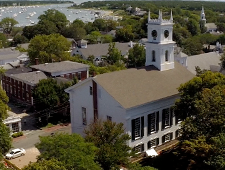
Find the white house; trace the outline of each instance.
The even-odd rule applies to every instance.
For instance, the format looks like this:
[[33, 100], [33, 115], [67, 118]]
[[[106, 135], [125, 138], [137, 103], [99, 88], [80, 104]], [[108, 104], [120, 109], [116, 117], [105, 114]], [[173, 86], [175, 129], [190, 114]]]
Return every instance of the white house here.
[[131, 140], [128, 143], [130, 146], [141, 152], [157, 146], [176, 138], [179, 134], [179, 119], [175, 117], [171, 108], [174, 104], [175, 101], [179, 96], [177, 89], [181, 84], [186, 82], [194, 77], [194, 75], [181, 65], [174, 61], [174, 41], [172, 41], [173, 23], [172, 12], [170, 20], [163, 20], [161, 11], [160, 10], [158, 19], [151, 19], [149, 11], [148, 26], [148, 41], [146, 44], [146, 66], [141, 68], [135, 68], [98, 75], [87, 79], [65, 90], [70, 94], [71, 123], [72, 132], [82, 134], [85, 127], [95, 119], [111, 120], [118, 123], [123, 122], [126, 132], [131, 136]]

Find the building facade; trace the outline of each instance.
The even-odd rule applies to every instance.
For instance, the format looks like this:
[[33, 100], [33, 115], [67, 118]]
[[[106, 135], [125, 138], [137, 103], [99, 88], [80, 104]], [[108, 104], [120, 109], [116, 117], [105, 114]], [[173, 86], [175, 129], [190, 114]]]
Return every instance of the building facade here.
[[159, 11], [159, 19], [151, 19], [149, 11], [148, 26], [148, 41], [146, 44], [146, 66], [141, 68], [135, 68], [98, 75], [85, 80], [65, 90], [70, 94], [71, 124], [72, 132], [84, 135], [83, 131], [86, 126], [96, 119], [109, 120], [119, 123], [123, 123], [126, 131], [132, 137], [128, 142], [129, 147], [134, 147], [137, 151], [142, 152], [163, 144], [174, 139], [179, 136], [180, 123], [180, 119], [174, 115], [173, 109], [172, 107], [179, 96], [177, 89], [181, 84], [186, 82], [195, 76], [184, 67], [175, 61], [174, 60], [174, 46], [175, 42], [172, 41], [173, 21], [172, 13], [169, 21], [162, 19], [162, 12]]

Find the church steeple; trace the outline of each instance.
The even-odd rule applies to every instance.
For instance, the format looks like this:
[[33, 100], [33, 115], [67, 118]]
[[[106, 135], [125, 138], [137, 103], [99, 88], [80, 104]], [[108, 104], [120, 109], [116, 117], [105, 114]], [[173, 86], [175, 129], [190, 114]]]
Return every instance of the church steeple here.
[[171, 12], [170, 21], [173, 21], [172, 9]]
[[201, 14], [200, 18], [201, 16], [201, 20], [203, 23], [204, 25], [206, 22], [206, 21], [203, 5], [202, 7]]
[[146, 44], [146, 61], [145, 65], [147, 66], [149, 65], [153, 65], [161, 71], [169, 70], [174, 68], [174, 46], [175, 42], [172, 39], [173, 35], [173, 19], [172, 12], [171, 10], [171, 15], [169, 20], [165, 19], [163, 19], [161, 10], [159, 10], [159, 14], [158, 19], [151, 19], [150, 16], [150, 10], [149, 12], [148, 21], [147, 26], [148, 24], [148, 41]]

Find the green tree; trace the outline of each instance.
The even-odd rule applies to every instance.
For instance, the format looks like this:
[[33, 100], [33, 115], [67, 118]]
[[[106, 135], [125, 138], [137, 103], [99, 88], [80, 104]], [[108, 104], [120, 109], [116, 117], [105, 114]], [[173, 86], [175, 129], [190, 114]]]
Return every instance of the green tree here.
[[98, 28], [99, 31], [105, 31], [106, 29], [106, 21], [103, 19], [97, 19], [93, 22], [93, 26], [97, 28]]
[[70, 53], [68, 52], [70, 48], [71, 45], [69, 41], [64, 37], [58, 34], [53, 34], [49, 35], [38, 35], [33, 38], [30, 42], [28, 49], [28, 54], [31, 61], [31, 63], [35, 63], [35, 58], [39, 58], [39, 62], [42, 63], [48, 63], [52, 62], [52, 58], [55, 61], [66, 60], [70, 57]]
[[32, 163], [28, 163], [30, 164], [26, 166], [21, 170], [66, 170], [66, 169], [63, 163], [58, 161], [55, 159], [51, 159], [49, 160], [39, 160], [38, 162]]
[[225, 159], [223, 158], [225, 153], [224, 146], [224, 133], [225, 128], [224, 124], [225, 118], [225, 92], [224, 94], [225, 86], [223, 85], [216, 85], [210, 89], [208, 88], [203, 89], [203, 91], [199, 92], [199, 98], [194, 100], [196, 109], [195, 116], [188, 117], [183, 121], [182, 126], [181, 146], [183, 153], [191, 163], [194, 170], [196, 167], [206, 169], [202, 167], [209, 165], [210, 169], [225, 169]]
[[178, 90], [180, 94], [180, 98], [176, 101], [175, 106], [175, 113], [179, 116], [180, 116], [184, 119], [189, 116], [195, 116], [197, 112], [196, 113], [195, 101], [200, 97], [201, 93], [202, 90], [206, 88], [210, 89], [217, 85], [221, 85], [225, 84], [225, 77], [223, 74], [219, 73], [214, 73], [210, 71], [207, 71], [203, 74], [201, 74], [197, 77], [195, 77], [191, 80], [184, 84], [180, 85], [180, 88], [179, 86]]
[[8, 46], [9, 43], [8, 43], [6, 35], [2, 33], [0, 33], [0, 49], [3, 48], [9, 47]]
[[187, 23], [187, 28], [192, 35], [193, 36], [198, 35], [200, 33], [200, 29], [199, 24], [196, 20], [193, 19], [189, 19]]
[[202, 43], [200, 42], [200, 38], [199, 40], [196, 36], [195, 38], [188, 38], [185, 40], [184, 41], [182, 47], [184, 53], [190, 56], [191, 55], [196, 55], [201, 54], [203, 47]]
[[116, 41], [123, 42], [128, 42], [133, 40], [134, 39], [134, 35], [132, 31], [132, 28], [129, 26], [119, 29], [116, 30]]
[[127, 144], [127, 142], [130, 138], [131, 137], [127, 134], [126, 134], [122, 123], [116, 124], [115, 122], [107, 121], [104, 122], [100, 120], [98, 120], [89, 125], [85, 130], [85, 134], [86, 134], [85, 140], [88, 142], [92, 142], [98, 149], [96, 155], [97, 155], [96, 160], [96, 161], [100, 163], [101, 167], [105, 170], [110, 170], [116, 168], [117, 168], [121, 165], [124, 165], [128, 163], [129, 158], [131, 149]]
[[131, 163], [133, 164], [129, 164], [128, 169], [129, 170], [158, 170], [154, 168], [153, 167], [147, 166], [142, 167], [140, 164], [136, 163]]
[[0, 155], [3, 154], [3, 155], [9, 151], [9, 150], [12, 146], [12, 140], [10, 135], [10, 131], [8, 127], [4, 124], [2, 123], [4, 122], [0, 122], [0, 137], [1, 135], [0, 142]]
[[128, 66], [131, 67], [140, 67], [145, 65], [145, 50], [144, 46], [139, 44], [135, 44], [129, 51], [128, 60]]
[[87, 37], [87, 39], [88, 39], [90, 43], [95, 44], [99, 41], [100, 41], [102, 36], [100, 32], [98, 31], [94, 31], [90, 33]]
[[13, 45], [16, 46], [18, 44], [28, 43], [29, 41], [25, 36], [18, 34], [13, 38]]
[[30, 40], [38, 34], [38, 30], [36, 25], [32, 25], [34, 26], [26, 26], [23, 28], [23, 32], [22, 35], [24, 36], [29, 40]]
[[57, 27], [55, 23], [53, 21], [45, 20], [41, 20], [43, 21], [39, 21], [37, 25], [35, 25], [36, 32], [35, 35], [43, 35], [41, 34], [46, 35], [55, 34], [59, 32]]
[[94, 161], [95, 157], [95, 153], [98, 149], [91, 143], [85, 142], [85, 141], [82, 137], [77, 134], [71, 134], [73, 135], [65, 134], [56, 134], [53, 136], [40, 136], [40, 141], [36, 146], [38, 149], [42, 151], [40, 156], [38, 156], [38, 160], [43, 160], [41, 159], [48, 160], [55, 159], [63, 163], [66, 169], [73, 169], [92, 170], [100, 170], [100, 168], [98, 164]]
[[93, 31], [98, 31], [98, 28], [94, 26], [92, 22], [89, 22], [85, 24], [84, 29], [86, 30], [87, 34], [89, 34]]
[[19, 23], [14, 19], [9, 17], [5, 17], [7, 18], [3, 18], [0, 23], [1, 28], [2, 27], [5, 34], [11, 34], [12, 31], [14, 26]]
[[120, 62], [120, 61], [122, 58], [121, 52], [115, 47], [115, 43], [110, 43], [109, 46], [108, 51], [107, 62], [110, 64], [115, 64], [116, 62]]
[[[6, 92], [1, 88], [3, 87], [0, 87], [0, 121], [8, 117], [7, 111], [9, 108], [7, 104], [9, 100], [7, 94], [6, 96]], [[0, 75], [2, 76], [1, 74], [3, 74], [1, 73], [5, 71], [1, 68], [0, 70]]]
[[[46, 20], [47, 20], [53, 23], [54, 23], [58, 30], [58, 33], [62, 33], [62, 31], [69, 23], [69, 22], [66, 17], [66, 15], [62, 13], [57, 10], [53, 9], [50, 9], [46, 11], [45, 10], [44, 14], [43, 14], [38, 17], [39, 21], [38, 24], [44, 23], [42, 22]], [[48, 29], [47, 27], [46, 29]]]
[[72, 38], [76, 40], [80, 40], [85, 38], [86, 36], [86, 30], [84, 28], [76, 26], [75, 24], [71, 24], [68, 28], [67, 26], [63, 31], [63, 34], [65, 37]]
[[48, 108], [52, 108], [60, 104], [60, 98], [57, 92], [61, 91], [60, 90], [60, 88], [57, 83], [56, 80], [49, 78], [50, 79], [46, 79], [40, 80], [40, 81], [33, 92], [34, 102], [36, 108], [40, 110]]

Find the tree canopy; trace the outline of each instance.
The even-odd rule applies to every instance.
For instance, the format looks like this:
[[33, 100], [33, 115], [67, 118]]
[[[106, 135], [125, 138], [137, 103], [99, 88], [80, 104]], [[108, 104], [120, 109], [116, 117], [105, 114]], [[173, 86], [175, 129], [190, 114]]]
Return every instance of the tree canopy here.
[[30, 42], [28, 49], [28, 54], [32, 64], [36, 63], [35, 62], [35, 58], [37, 58], [39, 59], [39, 63], [43, 64], [44, 63], [51, 63], [53, 59], [55, 61], [67, 60], [70, 55], [69, 50], [71, 45], [69, 41], [64, 37], [62, 35], [56, 34], [52, 34], [50, 35], [38, 35], [33, 38]]
[[189, 162], [188, 166], [192, 169], [225, 169], [224, 148], [224, 139], [225, 134], [224, 132], [225, 128], [224, 124], [225, 118], [225, 85], [224, 87], [225, 80], [225, 76], [220, 73], [213, 73], [209, 71], [205, 71], [200, 74], [188, 82], [180, 86], [179, 91], [181, 95], [180, 99], [176, 103], [175, 108], [175, 112], [176, 116], [181, 116], [184, 120], [181, 125], [182, 133], [179, 153], [181, 158]]
[[54, 159], [49, 159], [51, 160], [41, 160], [35, 163], [28, 163], [30, 164], [26, 166], [21, 170], [66, 170], [66, 169], [63, 163], [58, 161]]
[[131, 67], [140, 67], [145, 65], [145, 50], [144, 46], [139, 44], [135, 44], [129, 51], [128, 60], [128, 66]]
[[100, 163], [101, 167], [105, 170], [110, 170], [116, 168], [117, 168], [121, 165], [125, 165], [128, 163], [128, 159], [130, 155], [131, 148], [127, 145], [127, 141], [131, 138], [128, 134], [126, 134], [122, 123], [116, 124], [115, 122], [98, 120], [89, 125], [85, 130], [85, 135], [86, 133], [85, 140], [88, 142], [92, 142], [98, 149], [96, 155], [96, 161]]
[[[38, 17], [39, 21], [38, 24], [40, 24], [46, 21], [48, 21], [52, 24], [54, 24], [57, 29], [58, 34], [59, 33], [62, 33], [62, 30], [67, 26], [69, 22], [66, 17], [66, 15], [57, 10], [53, 9], [50, 9], [46, 11], [45, 10], [44, 14], [43, 14]], [[48, 30], [49, 28], [47, 27], [44, 29]]]
[[95, 157], [95, 153], [98, 149], [91, 143], [85, 142], [85, 141], [82, 137], [77, 134], [73, 134], [71, 135], [62, 133], [58, 133], [53, 136], [40, 136], [40, 141], [36, 146], [38, 149], [42, 151], [41, 154], [38, 158], [38, 160], [48, 160], [55, 159], [61, 162], [62, 162], [66, 169], [73, 169], [92, 170], [100, 170], [100, 168], [98, 164], [94, 161]]
[[51, 78], [46, 79], [40, 80], [40, 81], [33, 92], [34, 101], [35, 107], [39, 110], [47, 109], [48, 108], [52, 108], [64, 103], [68, 101], [69, 100], [69, 96], [68, 95], [64, 90], [73, 84], [69, 82], [68, 83], [64, 83], [58, 84], [57, 81]]
[[7, 17], [5, 18], [3, 18], [0, 23], [0, 25], [3, 29], [3, 32], [7, 34], [11, 34], [12, 31], [14, 26], [19, 23], [13, 18]]

